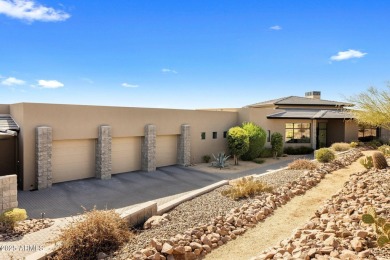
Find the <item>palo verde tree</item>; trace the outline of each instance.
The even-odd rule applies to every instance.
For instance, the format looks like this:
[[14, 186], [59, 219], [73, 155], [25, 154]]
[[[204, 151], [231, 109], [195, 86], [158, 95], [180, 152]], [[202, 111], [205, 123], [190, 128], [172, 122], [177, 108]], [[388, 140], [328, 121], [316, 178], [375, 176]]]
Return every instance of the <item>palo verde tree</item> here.
[[255, 124], [251, 122], [244, 122], [242, 126], [243, 129], [248, 133], [249, 139], [249, 147], [248, 151], [241, 156], [241, 159], [249, 161], [259, 157], [262, 149], [264, 147], [266, 139], [266, 132], [262, 128]]
[[367, 125], [377, 127], [381, 127], [386, 129], [390, 129], [390, 83], [387, 87], [387, 91], [385, 90], [379, 90], [371, 86], [367, 91], [348, 98], [349, 102], [354, 103], [355, 105], [354, 109], [350, 111], [354, 116], [358, 123], [362, 125]]
[[229, 129], [227, 136], [228, 147], [231, 153], [232, 155], [233, 153], [234, 163], [236, 165], [238, 165], [238, 158], [243, 154], [248, 151], [249, 147], [249, 137], [247, 132], [242, 128], [238, 126]]

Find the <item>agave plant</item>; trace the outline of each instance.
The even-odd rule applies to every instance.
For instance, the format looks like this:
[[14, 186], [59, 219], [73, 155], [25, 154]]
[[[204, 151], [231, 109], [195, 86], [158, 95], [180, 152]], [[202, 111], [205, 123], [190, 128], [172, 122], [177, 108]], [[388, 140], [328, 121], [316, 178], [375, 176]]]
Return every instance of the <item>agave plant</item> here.
[[214, 162], [213, 160], [212, 165], [213, 166], [221, 169], [227, 166], [228, 166], [227, 162], [226, 162], [230, 155], [225, 155], [225, 154], [223, 151], [216, 156], [213, 154], [212, 154], [214, 158]]
[[384, 218], [380, 217], [378, 217], [376, 212], [374, 208], [371, 207], [367, 209], [367, 213], [362, 215], [362, 221], [367, 224], [374, 225], [375, 231], [377, 234], [377, 243], [379, 247], [382, 247], [389, 243], [390, 243], [390, 222], [387, 222]]

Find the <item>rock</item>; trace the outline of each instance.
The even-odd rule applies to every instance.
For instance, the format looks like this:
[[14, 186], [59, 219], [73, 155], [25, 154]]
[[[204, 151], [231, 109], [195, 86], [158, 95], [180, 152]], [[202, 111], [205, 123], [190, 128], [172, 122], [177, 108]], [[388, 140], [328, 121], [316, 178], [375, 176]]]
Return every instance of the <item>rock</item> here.
[[108, 257], [108, 255], [103, 252], [99, 252], [101, 253], [98, 253], [97, 258], [99, 260], [104, 259]]
[[185, 247], [180, 245], [178, 246], [173, 247], [173, 251], [172, 254], [183, 254], [187, 251], [185, 251]]
[[363, 249], [363, 245], [362, 243], [358, 237], [356, 237], [351, 241], [351, 245], [354, 250], [358, 252], [359, 252]]
[[169, 255], [173, 253], [173, 248], [170, 244], [166, 243], [164, 243], [162, 247], [162, 248], [161, 252], [165, 254], [169, 254]]

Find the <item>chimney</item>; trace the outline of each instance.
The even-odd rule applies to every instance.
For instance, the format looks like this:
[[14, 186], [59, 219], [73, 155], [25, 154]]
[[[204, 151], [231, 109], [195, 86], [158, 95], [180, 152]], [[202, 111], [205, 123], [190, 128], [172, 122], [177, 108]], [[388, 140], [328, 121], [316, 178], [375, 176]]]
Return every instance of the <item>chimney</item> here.
[[306, 92], [305, 95], [306, 98], [319, 99], [321, 99], [321, 92], [319, 91], [309, 91], [311, 92]]

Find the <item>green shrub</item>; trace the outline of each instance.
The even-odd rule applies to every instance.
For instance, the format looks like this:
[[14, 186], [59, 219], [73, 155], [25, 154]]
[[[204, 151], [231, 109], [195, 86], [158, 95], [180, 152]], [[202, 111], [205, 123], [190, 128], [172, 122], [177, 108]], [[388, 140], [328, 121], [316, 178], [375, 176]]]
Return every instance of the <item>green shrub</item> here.
[[13, 229], [18, 221], [22, 221], [26, 219], [27, 217], [26, 209], [14, 208], [12, 209], [7, 210], [0, 215], [0, 220], [5, 226], [10, 228]]
[[305, 159], [296, 159], [298, 160], [294, 160], [292, 163], [288, 164], [288, 169], [295, 170], [314, 170], [317, 168], [317, 164], [309, 160]]
[[390, 146], [388, 145], [383, 145], [379, 147], [378, 146], [378, 150], [382, 152], [386, 157], [390, 156]]
[[333, 143], [331, 146], [331, 150], [332, 149], [335, 151], [340, 152], [349, 150], [351, 148], [350, 144], [341, 142], [337, 143]]
[[264, 146], [266, 139], [266, 132], [262, 128], [251, 122], [246, 122], [248, 123], [243, 123], [242, 128], [248, 133], [249, 139], [249, 147], [248, 151], [241, 156], [241, 159], [244, 160], [249, 161], [259, 157], [261, 151]]
[[252, 160], [254, 161], [252, 162], [258, 163], [256, 164], [261, 164], [265, 162], [265, 160], [261, 158], [256, 158]]
[[209, 163], [211, 159], [210, 155], [204, 155], [202, 158], [203, 162], [208, 163]]
[[273, 156], [272, 148], [263, 148], [260, 153], [260, 156], [258, 157], [263, 158], [272, 158]]
[[223, 195], [231, 198], [235, 200], [246, 197], [248, 198], [259, 194], [263, 192], [272, 192], [274, 188], [270, 186], [263, 182], [259, 180], [255, 180], [253, 176], [249, 176], [251, 177], [245, 177], [241, 178], [234, 182], [232, 186], [231, 186], [227, 189], [221, 192], [222, 194]]
[[320, 162], [325, 163], [333, 161], [335, 158], [335, 154], [331, 149], [327, 148], [321, 148], [315, 152], [315, 158]]
[[306, 146], [294, 147], [289, 146], [289, 147], [284, 148], [284, 153], [288, 154], [289, 155], [300, 155], [309, 154], [313, 153], [314, 149], [311, 147]]
[[242, 128], [238, 126], [230, 128], [227, 134], [227, 140], [229, 149], [231, 153], [234, 157], [234, 164], [237, 165], [239, 156], [240, 156], [248, 151], [249, 147], [249, 137], [247, 132]]
[[128, 228], [127, 223], [113, 210], [99, 210], [93, 209], [92, 211], [88, 211], [81, 217], [76, 219], [65, 228], [62, 231], [53, 242], [59, 242], [61, 245], [55, 259], [97, 259], [98, 253], [103, 252], [107, 254], [117, 249], [125, 243], [129, 241], [132, 235]]
[[360, 164], [361, 164], [367, 169], [371, 169], [373, 166], [373, 160], [372, 156], [365, 156], [364, 158], [360, 159]]
[[359, 142], [352, 141], [350, 144], [351, 149], [352, 148], [355, 148], [359, 146]]
[[375, 139], [376, 140], [373, 140], [369, 142], [366, 143], [366, 145], [371, 147], [375, 149], [381, 146], [382, 144], [380, 141]]
[[283, 138], [282, 134], [278, 133], [279, 132], [274, 132], [271, 136], [271, 145], [273, 154], [275, 158], [282, 155], [283, 151]]

